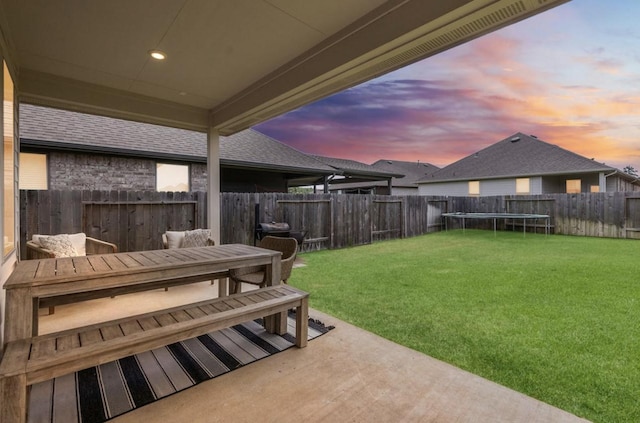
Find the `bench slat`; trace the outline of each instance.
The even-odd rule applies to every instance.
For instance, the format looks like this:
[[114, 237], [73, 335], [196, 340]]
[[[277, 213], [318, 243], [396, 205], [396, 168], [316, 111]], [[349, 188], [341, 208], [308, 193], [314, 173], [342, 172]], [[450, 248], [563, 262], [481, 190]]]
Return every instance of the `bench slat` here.
[[232, 307], [224, 303], [220, 302], [221, 303], [212, 304], [212, 306], [220, 312], [231, 310], [232, 310]]
[[159, 323], [161, 327], [164, 327], [169, 326], [176, 323], [177, 322], [175, 318], [169, 313], [165, 314], [162, 314], [155, 317], [157, 322]]
[[192, 318], [197, 318], [201, 317], [206, 316], [211, 313], [207, 313], [202, 310], [201, 307], [193, 307], [186, 310], [184, 311]]
[[114, 325], [109, 325], [102, 328], [101, 329], [102, 336], [104, 341], [106, 341], [116, 339], [123, 337], [123, 334], [121, 329], [119, 325], [117, 324], [112, 324]]
[[80, 340], [78, 334], [68, 334], [57, 338], [56, 349], [57, 352], [69, 350], [80, 347]]
[[236, 300], [244, 305], [245, 305], [255, 304], [261, 301], [250, 300], [249, 296], [245, 296], [247, 297], [240, 297]]
[[160, 325], [156, 319], [152, 317], [145, 317], [137, 320], [141, 327], [145, 330], [149, 330], [151, 329], [160, 327]]
[[172, 312], [171, 315], [179, 322], [183, 322], [187, 321], [192, 320], [192, 318], [186, 311], [182, 310], [177, 310], [179, 311]]
[[45, 338], [47, 339], [36, 340], [32, 343], [31, 354], [30, 358], [35, 358], [46, 357], [49, 355], [54, 354], [56, 349], [56, 338]]
[[133, 321], [124, 322], [120, 324], [120, 327], [124, 335], [129, 335], [135, 333], [144, 331], [143, 330], [143, 329], [140, 325], [137, 320], [131, 320]]
[[89, 330], [80, 332], [80, 342], [82, 346], [87, 346], [99, 342], [103, 341], [102, 335], [99, 329], [93, 329]]
[[200, 308], [201, 309], [208, 315], [217, 313], [220, 311], [213, 306], [214, 305], [208, 304], [204, 304], [206, 305], [201, 305]]

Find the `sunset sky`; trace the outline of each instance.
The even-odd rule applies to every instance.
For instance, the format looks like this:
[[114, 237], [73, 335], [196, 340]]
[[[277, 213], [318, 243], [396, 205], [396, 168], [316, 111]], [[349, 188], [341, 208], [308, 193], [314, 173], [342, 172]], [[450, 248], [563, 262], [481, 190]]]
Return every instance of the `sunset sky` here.
[[379, 159], [390, 159], [427, 162], [442, 167], [518, 132], [529, 134], [582, 155], [621, 169], [628, 165], [640, 169], [640, 0], [574, 0], [568, 3], [443, 53], [342, 92], [259, 125], [255, 129], [306, 153], [345, 158], [371, 163]]

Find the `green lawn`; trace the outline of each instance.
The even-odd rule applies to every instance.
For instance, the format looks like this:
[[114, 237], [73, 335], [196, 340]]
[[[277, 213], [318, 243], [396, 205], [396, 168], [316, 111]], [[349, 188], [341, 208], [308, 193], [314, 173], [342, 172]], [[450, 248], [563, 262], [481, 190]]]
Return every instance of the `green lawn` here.
[[360, 327], [588, 419], [599, 422], [640, 422], [640, 241], [498, 232], [466, 230], [442, 232], [419, 237], [345, 249], [301, 254], [307, 266], [294, 270], [290, 283], [311, 293], [311, 306]]

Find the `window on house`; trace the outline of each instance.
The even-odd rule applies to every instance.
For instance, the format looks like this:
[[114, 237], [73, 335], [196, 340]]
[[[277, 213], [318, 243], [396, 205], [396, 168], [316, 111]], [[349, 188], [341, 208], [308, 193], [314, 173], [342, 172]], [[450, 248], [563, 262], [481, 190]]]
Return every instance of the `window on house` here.
[[579, 179], [576, 179], [572, 180], [566, 180], [566, 192], [569, 193], [580, 193], [581, 191], [581, 180]]
[[156, 187], [157, 191], [171, 191], [176, 192], [185, 191], [189, 191], [189, 165], [179, 165], [163, 163], [157, 163], [156, 176]]
[[20, 153], [19, 168], [19, 189], [24, 190], [48, 190], [47, 164], [47, 154]]
[[590, 188], [590, 192], [592, 193], [596, 193], [600, 192], [600, 188], [599, 185], [591, 185]]
[[480, 181], [469, 181], [468, 185], [468, 189], [469, 195], [480, 195]]
[[530, 179], [528, 178], [517, 178], [516, 181], [516, 194], [530, 194]]
[[3, 226], [3, 247], [4, 255], [6, 255], [14, 249], [15, 241], [15, 212], [14, 205], [15, 201], [14, 196], [15, 192], [14, 187], [15, 182], [14, 153], [14, 85], [10, 74], [5, 62], [3, 61], [3, 146], [4, 179]]

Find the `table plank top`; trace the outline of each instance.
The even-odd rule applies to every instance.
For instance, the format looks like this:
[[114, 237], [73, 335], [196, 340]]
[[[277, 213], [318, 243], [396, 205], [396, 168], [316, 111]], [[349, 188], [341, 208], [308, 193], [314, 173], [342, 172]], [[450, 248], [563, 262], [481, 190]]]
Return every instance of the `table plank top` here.
[[195, 266], [218, 265], [226, 264], [232, 267], [235, 261], [245, 262], [252, 259], [263, 262], [270, 260], [275, 255], [279, 255], [279, 252], [241, 244], [224, 244], [216, 246], [176, 249], [155, 250], [84, 256], [80, 257], [56, 258], [33, 260], [27, 260], [19, 262], [13, 272], [5, 283], [4, 288], [8, 290], [16, 288], [35, 287], [56, 282], [74, 281], [110, 277], [132, 273], [141, 274], [148, 272], [172, 271], [182, 268], [191, 268]]

